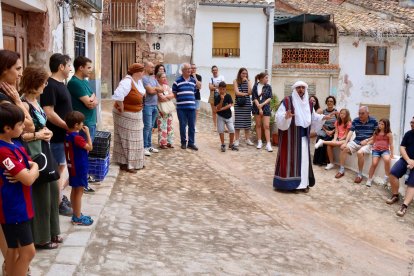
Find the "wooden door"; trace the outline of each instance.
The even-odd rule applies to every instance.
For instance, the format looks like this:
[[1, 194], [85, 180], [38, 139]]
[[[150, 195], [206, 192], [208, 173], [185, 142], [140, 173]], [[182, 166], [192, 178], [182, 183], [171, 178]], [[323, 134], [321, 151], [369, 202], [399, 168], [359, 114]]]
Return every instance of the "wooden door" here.
[[136, 42], [112, 42], [112, 91], [114, 91], [118, 85], [120, 81], [127, 73], [128, 66], [136, 62]]

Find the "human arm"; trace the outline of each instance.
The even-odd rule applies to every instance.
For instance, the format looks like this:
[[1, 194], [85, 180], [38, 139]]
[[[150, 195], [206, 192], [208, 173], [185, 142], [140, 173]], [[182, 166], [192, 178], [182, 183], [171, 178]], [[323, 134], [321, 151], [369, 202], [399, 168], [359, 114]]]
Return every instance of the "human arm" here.
[[76, 77], [73, 77], [69, 82], [67, 86], [68, 89], [72, 97], [81, 101], [84, 106], [89, 109], [93, 109], [98, 105], [98, 101], [96, 97], [96, 94], [91, 91], [88, 84], [87, 84], [85, 80], [81, 80], [75, 81], [72, 79]]
[[92, 96], [84, 96], [79, 98], [80, 101], [89, 109], [95, 109], [98, 104], [98, 102], [97, 98], [95, 94], [90, 95]]
[[147, 94], [151, 95], [155, 95], [163, 92], [163, 87], [157, 82], [159, 81], [155, 81], [156, 83], [156, 85], [154, 86], [152, 86], [150, 77], [147, 77], [143, 78], [143, 84]]
[[48, 120], [49, 121], [53, 124], [63, 129], [68, 130], [68, 128], [64, 120], [60, 118], [58, 114], [54, 111], [54, 106], [44, 106], [43, 108], [45, 113], [46, 113]]
[[350, 130], [346, 136], [344, 144], [341, 145], [341, 149], [344, 149], [349, 141], [350, 141], [352, 137], [354, 132]]
[[82, 130], [85, 134], [86, 138], [86, 140], [81, 136], [79, 135], [75, 136], [74, 141], [74, 143], [77, 147], [82, 148], [88, 151], [91, 151], [93, 148], [92, 141], [90, 135], [89, 129], [85, 124], [82, 128]]
[[393, 140], [393, 136], [391, 132], [386, 135], [389, 137], [390, 151], [390, 155], [392, 159], [394, 155], [394, 149]]
[[401, 145], [400, 148], [400, 152], [402, 157], [407, 163], [411, 170], [412, 169], [414, 168], [414, 159], [410, 159], [407, 153], [406, 148], [406, 147]]
[[27, 168], [25, 164], [17, 159], [22, 158], [28, 158], [26, 157], [19, 157], [9, 149], [5, 150], [2, 149], [1, 153], [0, 162], [0, 166], [5, 170], [4, 175], [10, 180], [10, 182], [14, 183], [18, 181], [24, 185], [28, 186], [32, 185], [34, 181], [38, 178], [39, 174], [38, 167], [37, 163], [33, 162], [29, 160], [29, 168]]
[[237, 80], [234, 80], [233, 83], [233, 87], [235, 94], [235, 96], [239, 96], [239, 97], [243, 96], [247, 95], [246, 94], [239, 91], [238, 86]]
[[35, 132], [26, 132], [22, 134], [22, 139], [26, 142], [28, 142], [38, 140], [43, 140], [49, 142], [53, 135], [53, 132], [51, 131], [46, 127], [43, 128]]
[[[217, 111], [223, 111], [229, 109], [233, 106], [233, 102], [231, 96], [228, 94], [227, 94], [223, 97], [224, 98], [220, 97], [220, 101], [217, 107]], [[223, 105], [225, 100], [226, 104], [224, 107]], [[220, 96], [222, 96], [221, 94]]]
[[[194, 74], [192, 75], [196, 82], [196, 87], [197, 89], [201, 89], [202, 85], [202, 82], [198, 80], [197, 75], [198, 74]], [[200, 77], [201, 79], [201, 76]]]
[[283, 131], [288, 129], [290, 126], [294, 114], [292, 114], [290, 110], [286, 110], [286, 108], [283, 102], [281, 103], [275, 115], [275, 119], [277, 127], [281, 130]]

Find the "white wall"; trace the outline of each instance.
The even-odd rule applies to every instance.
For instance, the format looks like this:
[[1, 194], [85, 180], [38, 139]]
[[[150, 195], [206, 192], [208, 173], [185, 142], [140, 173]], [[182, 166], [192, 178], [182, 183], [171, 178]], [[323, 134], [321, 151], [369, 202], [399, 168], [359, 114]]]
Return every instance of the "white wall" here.
[[[338, 89], [338, 102], [337, 106], [340, 108], [345, 107], [349, 109], [352, 119], [356, 117], [360, 103], [384, 105], [390, 104], [390, 118], [391, 128], [394, 134], [394, 144], [397, 153], [399, 144], [401, 140], [400, 133], [401, 111], [402, 96], [404, 87], [404, 69], [403, 64], [406, 38], [387, 38], [381, 43], [375, 42], [373, 38], [339, 37], [339, 64], [341, 69], [339, 78]], [[366, 51], [366, 46], [388, 46], [388, 75], [383, 76], [375, 75], [365, 75]], [[409, 55], [407, 61], [407, 73], [414, 75], [414, 50], [411, 45], [408, 49]], [[414, 115], [414, 88], [412, 83], [409, 88], [409, 100], [407, 104], [408, 109], [407, 112]]]
[[[197, 8], [194, 35], [194, 62], [198, 68], [198, 72], [203, 78], [203, 86], [201, 92], [201, 97], [203, 101], [207, 101], [209, 96], [208, 81], [211, 77], [211, 65], [217, 65], [219, 69], [219, 73], [225, 77], [227, 83], [232, 83], [235, 78], [240, 67], [246, 67], [249, 72], [249, 76], [252, 80], [256, 74], [265, 70], [266, 29], [266, 16], [261, 8], [223, 7], [205, 6], [201, 5]], [[213, 22], [219, 22], [240, 23], [240, 57], [212, 57], [212, 32]], [[269, 61], [272, 55], [273, 33], [273, 25], [271, 22], [269, 30]], [[273, 12], [270, 16], [272, 23]], [[271, 66], [271, 61], [268, 65]]]

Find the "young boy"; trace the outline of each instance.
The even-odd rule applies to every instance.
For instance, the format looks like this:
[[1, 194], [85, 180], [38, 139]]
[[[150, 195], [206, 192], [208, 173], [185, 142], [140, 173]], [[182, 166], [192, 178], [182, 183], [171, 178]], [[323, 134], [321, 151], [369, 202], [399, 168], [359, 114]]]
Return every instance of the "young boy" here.
[[31, 261], [35, 255], [35, 249], [31, 230], [30, 221], [34, 215], [31, 193], [31, 186], [39, 175], [38, 165], [32, 161], [23, 147], [16, 141], [12, 141], [13, 138], [18, 138], [23, 133], [25, 116], [22, 110], [13, 104], [9, 103], [2, 103], [0, 106], [0, 195], [1, 199], [0, 210], [0, 221], [7, 244], [8, 249], [5, 258], [6, 270], [8, 275], [26, 275]]
[[231, 108], [233, 104], [233, 101], [231, 97], [227, 92], [226, 87], [226, 83], [223, 81], [218, 84], [219, 95], [215, 99], [215, 104], [217, 115], [217, 130], [219, 134], [221, 142], [221, 151], [224, 152], [226, 151], [226, 147], [224, 143], [224, 134], [225, 126], [227, 127], [229, 134], [230, 142], [228, 147], [235, 151], [238, 151], [238, 147], [233, 144], [234, 138], [234, 126], [233, 124]]
[[[84, 216], [81, 212], [81, 201], [84, 189], [88, 184], [88, 151], [92, 151], [92, 141], [88, 127], [83, 124], [85, 117], [83, 114], [77, 111], [73, 111], [66, 114], [65, 121], [69, 130], [67, 131], [65, 139], [65, 153], [69, 175], [69, 184], [72, 188], [70, 196], [73, 210], [72, 224], [77, 225], [88, 226], [93, 223], [93, 219], [89, 216]], [[80, 129], [84, 132], [86, 137], [86, 141], [79, 133]]]

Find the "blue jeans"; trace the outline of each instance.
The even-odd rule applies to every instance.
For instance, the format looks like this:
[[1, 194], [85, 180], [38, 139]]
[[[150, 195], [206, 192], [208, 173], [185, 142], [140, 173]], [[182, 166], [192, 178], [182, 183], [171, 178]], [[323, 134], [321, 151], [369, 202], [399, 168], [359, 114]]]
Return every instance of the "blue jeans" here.
[[158, 109], [156, 105], [151, 105], [149, 106], [145, 105], [143, 109], [143, 117], [144, 127], [143, 131], [144, 139], [144, 148], [150, 148], [152, 145], [152, 129], [156, 120], [158, 113]]
[[[89, 132], [91, 137], [91, 141], [93, 142], [96, 135], [96, 125], [85, 125], [89, 128]], [[81, 130], [80, 132], [81, 136], [85, 138], [86, 140], [86, 136], [85, 133]]]
[[177, 115], [179, 120], [180, 134], [181, 145], [186, 145], [187, 143], [187, 138], [186, 127], [188, 124], [188, 145], [194, 145], [195, 143], [195, 128], [196, 114], [196, 110], [192, 109], [177, 109]]

